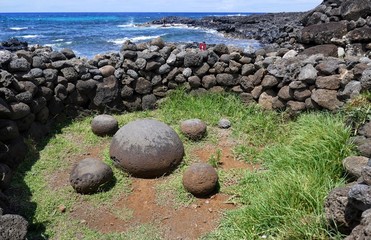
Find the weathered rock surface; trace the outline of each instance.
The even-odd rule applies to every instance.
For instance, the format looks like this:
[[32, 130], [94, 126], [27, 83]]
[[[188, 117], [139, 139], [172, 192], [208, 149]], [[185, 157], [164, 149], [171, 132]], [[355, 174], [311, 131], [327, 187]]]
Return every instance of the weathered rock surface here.
[[348, 193], [353, 185], [348, 185], [348, 186], [336, 188], [331, 191], [328, 196], [325, 202], [325, 207], [326, 219], [329, 224], [333, 227], [337, 229], [344, 234], [349, 234], [355, 226], [359, 225], [359, 219], [362, 213], [363, 212], [359, 210], [350, 205], [348, 201]]
[[190, 139], [193, 140], [198, 140], [202, 139], [205, 135], [207, 130], [207, 126], [206, 125], [202, 120], [198, 119], [191, 119], [181, 122], [180, 127], [182, 133]]
[[95, 117], [94, 118], [91, 123], [91, 126], [93, 133], [99, 136], [104, 136], [108, 135], [109, 136], [113, 135], [117, 132], [118, 128], [118, 124], [117, 120], [113, 117], [109, 115], [99, 115]]
[[81, 161], [75, 165], [71, 172], [70, 177], [70, 183], [73, 188], [79, 193], [86, 194], [91, 194], [96, 192], [100, 186], [108, 182], [112, 179], [113, 175], [112, 169], [108, 165], [104, 163], [98, 159], [88, 158]]
[[0, 216], [0, 239], [7, 240], [21, 240], [26, 239], [26, 237], [28, 226], [28, 222], [22, 217], [18, 215], [2, 215], [4, 216]]
[[211, 165], [204, 163], [195, 163], [190, 166], [183, 174], [183, 185], [187, 191], [191, 193], [196, 196], [206, 196], [212, 193], [216, 190], [218, 180], [218, 176], [216, 171]]
[[343, 161], [343, 166], [348, 174], [351, 175], [349, 176], [356, 179], [362, 176], [361, 175], [361, 174], [363, 167], [367, 166], [369, 159], [369, 158], [361, 156], [352, 156], [345, 158]]
[[159, 177], [163, 175], [168, 174], [182, 161], [184, 154], [184, 149], [183, 144], [176, 132], [167, 125], [161, 122], [154, 120], [145, 119], [143, 120], [139, 120], [129, 123], [121, 128], [113, 137], [110, 148], [110, 156], [116, 165], [135, 177], [150, 178]]

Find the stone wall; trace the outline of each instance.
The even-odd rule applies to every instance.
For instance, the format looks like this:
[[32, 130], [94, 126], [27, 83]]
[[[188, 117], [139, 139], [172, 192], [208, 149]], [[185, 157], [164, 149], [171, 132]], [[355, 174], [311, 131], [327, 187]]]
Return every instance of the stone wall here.
[[[247, 104], [257, 103], [266, 109], [279, 110], [287, 110], [295, 112], [316, 109], [336, 111], [349, 99], [357, 95], [362, 91], [371, 90], [371, 60], [366, 57], [348, 56], [344, 58], [329, 57], [327, 53], [311, 55], [310, 51], [298, 52], [284, 48], [269, 50], [260, 49], [253, 51], [218, 45], [209, 48], [205, 51], [180, 45], [166, 44], [160, 39], [156, 39], [149, 43], [137, 44], [126, 42], [119, 53], [114, 53], [99, 55], [90, 60], [76, 57], [72, 50], [66, 49], [59, 52], [47, 47], [32, 46], [29, 50], [20, 50], [14, 53], [4, 50], [0, 51], [0, 175], [0, 221], [11, 221], [19, 219], [19, 229], [27, 229], [27, 222], [16, 215], [1, 215], [7, 204], [1, 189], [6, 189], [9, 185], [12, 173], [23, 160], [27, 152], [27, 147], [24, 141], [24, 137], [40, 139], [47, 134], [54, 119], [61, 115], [75, 116], [85, 112], [120, 112], [146, 110], [155, 108], [159, 100], [178, 87], [183, 87], [191, 94], [201, 94], [207, 92], [234, 92]], [[14, 233], [10, 227], [5, 233], [10, 234]], [[25, 231], [15, 233], [25, 235]]]
[[88, 110], [102, 112], [121, 112], [155, 108], [157, 101], [164, 97], [172, 90], [183, 85], [191, 94], [199, 94], [205, 92], [233, 92], [239, 95], [246, 104], [258, 103], [267, 109], [289, 109], [293, 111], [301, 111], [313, 109], [324, 109], [335, 111], [341, 107], [346, 100], [371, 87], [371, 59], [364, 57], [348, 57], [344, 59], [315, 55], [308, 56], [284, 48], [269, 52], [263, 49], [248, 51], [223, 45], [217, 45], [204, 51], [179, 45], [166, 44], [160, 39], [155, 39], [151, 43], [137, 44], [126, 42], [119, 53], [103, 54], [89, 60], [76, 57], [72, 50], [66, 49], [59, 52], [46, 47], [32, 47], [29, 51], [21, 50], [16, 52], [0, 51], [0, 139], [3, 151], [0, 157], [0, 162], [14, 170], [22, 160], [26, 152], [22, 136], [29, 136], [38, 139], [47, 133], [50, 120], [61, 114], [80, 112]]

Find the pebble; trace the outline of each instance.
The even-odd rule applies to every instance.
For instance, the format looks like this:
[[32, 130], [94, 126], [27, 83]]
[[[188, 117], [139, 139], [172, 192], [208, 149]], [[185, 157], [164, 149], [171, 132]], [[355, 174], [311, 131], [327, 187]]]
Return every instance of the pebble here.
[[231, 122], [227, 119], [221, 119], [218, 124], [219, 128], [226, 129], [230, 128], [231, 126]]
[[66, 211], [66, 207], [64, 205], [60, 205], [58, 208], [58, 209], [61, 213], [65, 213]]

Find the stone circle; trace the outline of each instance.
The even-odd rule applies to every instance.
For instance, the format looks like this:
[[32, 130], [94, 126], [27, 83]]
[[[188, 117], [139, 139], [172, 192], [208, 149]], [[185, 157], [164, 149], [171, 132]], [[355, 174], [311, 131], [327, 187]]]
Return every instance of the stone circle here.
[[108, 135], [111, 136], [115, 134], [117, 132], [118, 128], [118, 121], [113, 117], [109, 115], [99, 115], [95, 117], [94, 118], [91, 123], [91, 126], [93, 133], [99, 136], [104, 136]]
[[184, 155], [184, 146], [176, 132], [166, 124], [156, 120], [146, 119], [141, 119], [129, 123], [122, 127], [113, 137], [110, 147], [110, 158], [114, 161], [115, 165], [135, 177], [150, 178], [160, 177], [169, 173], [176, 168], [182, 160]]
[[190, 166], [183, 174], [183, 185], [187, 191], [191, 193], [196, 196], [206, 196], [212, 193], [216, 188], [218, 180], [218, 175], [216, 171], [210, 164], [202, 163], [195, 163]]
[[108, 182], [113, 178], [113, 174], [112, 170], [109, 166], [98, 159], [90, 158], [86, 158], [81, 161], [77, 164], [75, 166], [71, 172], [70, 177], [70, 184], [78, 193], [87, 194], [95, 193], [100, 186]]
[[181, 131], [181, 132], [190, 139], [193, 140], [199, 140], [203, 138], [205, 136], [207, 128], [206, 124], [201, 120], [199, 119], [191, 119], [183, 121], [180, 125]]

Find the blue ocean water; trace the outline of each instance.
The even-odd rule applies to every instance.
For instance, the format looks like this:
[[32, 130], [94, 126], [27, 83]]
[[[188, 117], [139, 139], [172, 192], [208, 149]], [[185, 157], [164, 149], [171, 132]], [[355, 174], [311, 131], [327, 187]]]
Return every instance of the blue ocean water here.
[[123, 42], [129, 39], [134, 42], [144, 42], [160, 36], [167, 42], [199, 42], [203, 41], [214, 44], [218, 43], [222, 43], [244, 47], [255, 45], [259, 45], [256, 41], [226, 38], [221, 34], [214, 30], [189, 27], [182, 25], [177, 25], [168, 27], [154, 26], [139, 26], [137, 25], [168, 16], [180, 16], [192, 18], [200, 18], [206, 16], [249, 15], [249, 13], [0, 13], [0, 41], [4, 41], [12, 37], [15, 37], [30, 44], [38, 44], [50, 46], [55, 50], [59, 50], [65, 48], [71, 48], [80, 56], [92, 57], [97, 54], [107, 52], [118, 51]]

